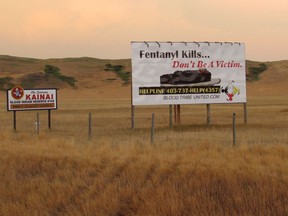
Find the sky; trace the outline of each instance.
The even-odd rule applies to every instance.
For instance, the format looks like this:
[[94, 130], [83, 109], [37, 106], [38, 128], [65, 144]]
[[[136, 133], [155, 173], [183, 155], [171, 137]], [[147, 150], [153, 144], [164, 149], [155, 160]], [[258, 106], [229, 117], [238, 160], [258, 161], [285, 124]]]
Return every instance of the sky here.
[[238, 42], [245, 43], [246, 51], [246, 59], [257, 61], [269, 61], [288, 60], [288, 0], [275, 0], [271, 1], [265, 0], [0, 0], [0, 55], [7, 55], [45, 59], [50, 58], [83, 57], [91, 57], [105, 59], [116, 59], [131, 58], [131, 41], [183, 41]]

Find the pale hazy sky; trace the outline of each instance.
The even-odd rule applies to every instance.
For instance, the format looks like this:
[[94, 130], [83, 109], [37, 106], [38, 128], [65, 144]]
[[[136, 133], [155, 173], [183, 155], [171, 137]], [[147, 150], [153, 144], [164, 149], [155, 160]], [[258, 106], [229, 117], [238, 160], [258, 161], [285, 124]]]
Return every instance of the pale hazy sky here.
[[0, 0], [0, 54], [27, 57], [46, 58], [82, 57], [84, 56], [109, 59], [131, 58], [131, 41], [199, 41], [242, 42], [246, 44], [246, 59], [258, 61], [288, 60], [288, 0], [169, 0]]

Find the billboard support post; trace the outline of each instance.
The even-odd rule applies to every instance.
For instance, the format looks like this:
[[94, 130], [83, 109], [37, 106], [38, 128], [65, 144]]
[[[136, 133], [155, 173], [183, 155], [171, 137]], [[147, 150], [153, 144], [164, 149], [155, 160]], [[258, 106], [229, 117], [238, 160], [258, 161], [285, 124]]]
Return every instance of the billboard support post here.
[[169, 105], [169, 126], [171, 130], [173, 126], [172, 115], [173, 115], [172, 112], [172, 105]]
[[180, 116], [181, 110], [180, 109], [180, 105], [178, 104], [176, 105], [174, 105], [174, 123], [176, 124], [180, 124], [181, 123]]
[[176, 105], [172, 106], [174, 107], [174, 122], [176, 125], [177, 122], [177, 118]]
[[181, 112], [180, 107], [181, 109], [180, 105], [177, 105], [177, 123], [180, 124], [181, 122], [181, 117], [180, 119]]

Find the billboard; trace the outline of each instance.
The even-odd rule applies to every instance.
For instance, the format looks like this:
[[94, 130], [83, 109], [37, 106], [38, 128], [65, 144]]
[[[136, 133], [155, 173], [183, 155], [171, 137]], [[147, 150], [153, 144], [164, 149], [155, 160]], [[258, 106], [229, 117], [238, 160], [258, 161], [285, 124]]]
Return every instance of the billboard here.
[[245, 61], [245, 46], [243, 43], [213, 42], [137, 42], [131, 42], [132, 50], [132, 105], [153, 105], [176, 104], [202, 104], [225, 103], [246, 103], [246, 84]]
[[14, 111], [35, 110], [44, 110], [57, 109], [57, 89], [24, 89], [20, 86], [16, 86], [9, 90], [7, 90], [7, 110], [10, 111]]

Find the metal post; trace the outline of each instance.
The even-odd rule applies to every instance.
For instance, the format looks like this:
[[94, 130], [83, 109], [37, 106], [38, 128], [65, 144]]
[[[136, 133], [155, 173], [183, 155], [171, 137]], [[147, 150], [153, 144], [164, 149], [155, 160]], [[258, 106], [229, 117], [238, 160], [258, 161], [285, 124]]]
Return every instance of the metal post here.
[[151, 142], [153, 145], [154, 141], [154, 132], [155, 126], [154, 117], [154, 113], [152, 113], [152, 119], [151, 132]]

